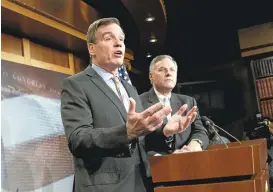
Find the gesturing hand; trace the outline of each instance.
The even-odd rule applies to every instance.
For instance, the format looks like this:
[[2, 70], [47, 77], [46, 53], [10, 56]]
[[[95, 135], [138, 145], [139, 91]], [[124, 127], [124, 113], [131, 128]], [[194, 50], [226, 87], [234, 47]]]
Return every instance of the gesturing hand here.
[[167, 137], [176, 133], [180, 133], [184, 131], [195, 119], [197, 114], [196, 109], [197, 111], [197, 107], [195, 106], [189, 111], [188, 112], [185, 116], [181, 116], [187, 108], [188, 107], [187, 104], [184, 104], [169, 120], [168, 122], [163, 129], [163, 134]]
[[165, 107], [164, 108], [162, 104], [158, 103], [148, 108], [144, 111], [138, 114], [135, 110], [136, 104], [134, 99], [130, 97], [130, 102], [128, 111], [127, 116], [127, 120], [126, 124], [127, 132], [128, 139], [131, 140], [139, 136], [148, 134], [148, 133], [152, 132], [157, 129], [161, 126], [165, 117], [170, 113], [171, 113], [171, 108], [167, 106]]

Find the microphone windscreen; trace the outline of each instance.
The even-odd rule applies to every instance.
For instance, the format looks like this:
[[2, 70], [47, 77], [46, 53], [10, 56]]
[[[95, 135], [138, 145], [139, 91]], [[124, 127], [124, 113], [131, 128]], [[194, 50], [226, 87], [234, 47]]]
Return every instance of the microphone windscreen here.
[[206, 125], [211, 124], [213, 124], [213, 121], [208, 118], [209, 117], [203, 116], [201, 118], [202, 123]]
[[202, 115], [201, 120], [205, 122], [206, 121], [210, 121], [210, 119], [208, 117], [204, 116], [203, 117]]

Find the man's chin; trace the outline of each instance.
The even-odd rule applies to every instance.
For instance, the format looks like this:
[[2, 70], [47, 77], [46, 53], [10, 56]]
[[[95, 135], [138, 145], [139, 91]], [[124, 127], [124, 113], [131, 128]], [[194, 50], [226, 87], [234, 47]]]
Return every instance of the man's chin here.
[[108, 63], [110, 64], [112, 68], [118, 68], [119, 67], [124, 63], [120, 62], [110, 62], [112, 63]]
[[123, 64], [123, 60], [121, 61], [116, 61], [112, 63], [116, 66], [120, 66], [119, 67]]
[[173, 89], [175, 86], [173, 83], [172, 84], [168, 84], [164, 86], [166, 89]]

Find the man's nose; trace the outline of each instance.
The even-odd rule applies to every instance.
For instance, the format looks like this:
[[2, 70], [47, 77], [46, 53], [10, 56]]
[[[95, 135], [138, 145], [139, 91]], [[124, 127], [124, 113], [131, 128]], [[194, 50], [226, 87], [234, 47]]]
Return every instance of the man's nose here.
[[165, 74], [167, 76], [171, 76], [171, 75], [170, 71], [167, 70]]
[[114, 46], [117, 47], [122, 47], [122, 43], [123, 44], [121, 40], [117, 39], [116, 38]]

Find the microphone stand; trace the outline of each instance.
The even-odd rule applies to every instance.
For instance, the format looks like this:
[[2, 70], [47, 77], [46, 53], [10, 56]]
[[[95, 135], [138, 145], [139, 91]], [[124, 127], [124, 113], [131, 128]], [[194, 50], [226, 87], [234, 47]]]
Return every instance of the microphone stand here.
[[228, 146], [224, 141], [222, 138], [215, 129], [213, 125], [209, 124], [210, 128], [212, 128], [215, 133], [223, 143], [224, 144], [227, 149], [228, 147]]
[[213, 124], [214, 126], [221, 130], [234, 139], [241, 144], [241, 142], [235, 137], [226, 131], [222, 128], [218, 126], [215, 124]]

